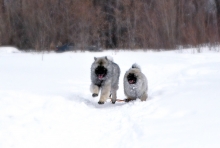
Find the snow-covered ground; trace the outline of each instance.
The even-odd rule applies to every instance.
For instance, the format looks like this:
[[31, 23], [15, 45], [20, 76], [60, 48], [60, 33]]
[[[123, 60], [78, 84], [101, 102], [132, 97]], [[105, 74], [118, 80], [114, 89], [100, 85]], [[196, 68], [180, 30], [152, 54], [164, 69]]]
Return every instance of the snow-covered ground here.
[[[202, 53], [193, 53], [193, 49], [180, 51], [147, 52], [139, 51], [134, 52], [130, 51], [108, 51], [91, 53], [87, 52], [68, 52], [59, 54], [55, 53], [24, 53], [9, 47], [2, 47], [0, 50], [0, 148], [75, 148], [73, 147], [84, 148], [88, 147], [95, 148], [162, 148], [216, 148], [220, 146], [220, 53], [209, 51], [204, 48]], [[118, 99], [125, 99], [123, 91], [123, 77], [125, 72], [130, 68], [133, 63], [137, 63], [141, 66], [143, 73], [147, 76], [149, 85], [149, 97], [146, 102], [136, 101], [125, 103], [118, 102], [114, 105], [109, 101], [102, 105], [98, 105], [98, 98], [93, 98], [90, 92], [90, 68], [95, 56], [105, 56], [103, 55], [112, 56], [114, 60], [121, 67], [120, 86], [118, 93]]]

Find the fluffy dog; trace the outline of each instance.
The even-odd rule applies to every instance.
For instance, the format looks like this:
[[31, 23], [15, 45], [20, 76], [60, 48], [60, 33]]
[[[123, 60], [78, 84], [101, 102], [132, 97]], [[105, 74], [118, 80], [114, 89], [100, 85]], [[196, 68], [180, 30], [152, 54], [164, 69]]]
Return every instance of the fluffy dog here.
[[101, 92], [101, 94], [100, 99], [98, 103], [100, 104], [104, 104], [104, 102], [108, 99], [111, 94], [112, 96], [112, 102], [113, 104], [116, 102], [118, 86], [120, 73], [120, 69], [118, 65], [115, 63], [113, 61], [110, 57], [105, 56], [105, 57], [94, 58], [95, 61], [92, 63], [91, 70], [91, 81], [92, 83], [90, 87], [91, 92], [93, 97], [97, 97], [99, 93], [100, 90]]
[[148, 90], [148, 85], [146, 76], [142, 73], [140, 68], [137, 64], [133, 64], [131, 68], [125, 73], [124, 78], [124, 92], [127, 97], [126, 102], [137, 99], [138, 98], [142, 101], [146, 101], [146, 100], [148, 96], [147, 92]]

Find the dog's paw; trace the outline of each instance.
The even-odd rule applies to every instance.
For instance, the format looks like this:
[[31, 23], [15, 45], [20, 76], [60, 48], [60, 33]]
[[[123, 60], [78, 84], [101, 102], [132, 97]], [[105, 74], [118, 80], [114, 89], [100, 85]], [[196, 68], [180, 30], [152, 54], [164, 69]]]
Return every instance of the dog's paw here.
[[95, 93], [94, 94], [93, 92], [92, 97], [97, 97], [99, 95]]
[[116, 100], [117, 99], [111, 99], [112, 104], [115, 104]]
[[105, 103], [100, 101], [97, 103], [101, 105]]
[[126, 99], [123, 101], [128, 102], [130, 101], [130, 99]]
[[128, 99], [123, 100], [126, 102], [134, 101], [136, 99], [132, 99], [128, 98]]

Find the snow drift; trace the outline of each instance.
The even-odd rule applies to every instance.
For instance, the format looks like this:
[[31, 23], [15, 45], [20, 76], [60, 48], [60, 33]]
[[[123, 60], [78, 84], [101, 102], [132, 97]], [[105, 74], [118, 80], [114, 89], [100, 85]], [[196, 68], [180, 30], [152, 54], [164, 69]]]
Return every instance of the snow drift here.
[[[202, 53], [194, 54], [189, 50], [183, 50], [186, 52], [172, 51], [161, 52], [125, 51], [107, 51], [99, 53], [82, 52], [69, 52], [60, 54], [54, 53], [23, 53], [11, 48], [2, 47], [0, 50], [0, 147], [5, 148], [9, 147], [24, 148], [37, 147], [35, 148], [62, 147], [68, 148], [77, 147], [100, 147], [132, 148], [136, 147], [140, 148], [151, 147], [175, 148], [196, 147], [204, 148], [213, 147], [220, 147], [219, 137], [220, 137], [220, 70], [220, 53], [209, 51], [204, 48]], [[138, 100], [127, 103], [122, 103], [116, 102], [115, 105], [108, 102], [103, 105], [98, 105], [98, 98], [92, 98], [91, 94], [89, 90], [90, 84], [90, 68], [94, 56], [113, 56], [114, 61], [121, 67], [121, 74], [119, 83], [118, 98], [124, 100], [123, 87], [123, 77], [125, 72], [134, 63], [139, 64], [148, 79], [149, 89], [149, 98], [145, 103]]]

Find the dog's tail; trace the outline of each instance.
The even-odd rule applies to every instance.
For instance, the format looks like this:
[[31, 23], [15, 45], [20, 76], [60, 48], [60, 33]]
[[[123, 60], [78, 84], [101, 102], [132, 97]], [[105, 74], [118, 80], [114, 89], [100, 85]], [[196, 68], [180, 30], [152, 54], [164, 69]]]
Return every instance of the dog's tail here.
[[140, 66], [137, 64], [135, 62], [132, 66], [132, 68], [136, 68], [141, 70]]

